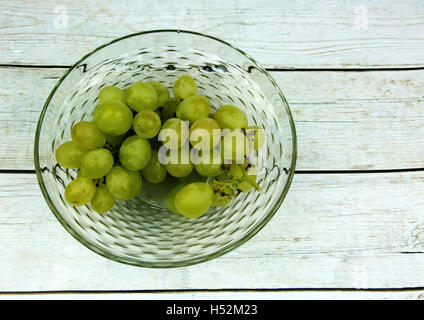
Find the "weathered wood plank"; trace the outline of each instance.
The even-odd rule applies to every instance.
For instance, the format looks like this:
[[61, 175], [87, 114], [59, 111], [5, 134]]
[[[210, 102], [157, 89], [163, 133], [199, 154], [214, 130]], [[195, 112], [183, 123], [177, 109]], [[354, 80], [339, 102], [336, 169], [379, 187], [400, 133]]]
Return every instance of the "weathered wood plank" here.
[[267, 67], [288, 68], [359, 68], [424, 66], [424, 8], [420, 0], [359, 2], [326, 0], [317, 2], [303, 1], [246, 0], [242, 1], [162, 1], [126, 1], [124, 6], [121, 1], [69, 1], [61, 3], [49, 0], [37, 1], [36, 5], [30, 0], [0, 1], [0, 64], [70, 65], [98, 46], [118, 37], [145, 30], [172, 28], [195, 30], [221, 38], [244, 50]]
[[177, 300], [271, 300], [275, 299], [282, 300], [424, 300], [424, 291], [420, 290], [378, 291], [336, 291], [322, 290], [318, 291], [294, 290], [287, 291], [230, 291], [204, 292], [200, 291], [184, 292], [160, 293], [136, 293], [132, 292], [128, 293], [37, 293], [27, 294], [23, 293], [15, 294], [0, 294], [1, 300], [31, 300], [35, 299], [50, 300], [67, 300], [71, 299], [80, 300], [95, 300], [99, 299], [104, 300], [170, 300], [170, 307]]
[[144, 269], [120, 264], [101, 257], [82, 246], [67, 233], [49, 211], [41, 196], [35, 176], [31, 174], [0, 174], [0, 267], [0, 291], [77, 290], [210, 289], [259, 288], [395, 288], [424, 286], [424, 218], [422, 211], [424, 204], [424, 172], [405, 173], [296, 175], [291, 189], [285, 202], [277, 214], [261, 232], [241, 247], [220, 258], [194, 266], [164, 270]]
[[[341, 170], [374, 169], [417, 168], [424, 166], [424, 150], [421, 146], [424, 138], [424, 95], [422, 91], [424, 84], [424, 71], [336, 72], [272, 72], [273, 76], [282, 89], [291, 105], [296, 124], [298, 137], [298, 170]], [[33, 147], [36, 124], [44, 102], [50, 91], [65, 69], [57, 68], [0, 68], [0, 106], [0, 133], [3, 138], [0, 142], [0, 169], [33, 169]]]

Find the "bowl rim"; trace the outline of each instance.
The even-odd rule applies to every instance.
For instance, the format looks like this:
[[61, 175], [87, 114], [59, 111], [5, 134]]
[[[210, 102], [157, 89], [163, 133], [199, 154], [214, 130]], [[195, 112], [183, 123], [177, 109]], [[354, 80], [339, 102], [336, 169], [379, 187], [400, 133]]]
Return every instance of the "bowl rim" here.
[[[259, 232], [271, 219], [276, 213], [285, 199], [293, 179], [297, 158], [297, 138], [294, 120], [288, 103], [281, 90], [275, 81], [265, 68], [249, 55], [240, 49], [223, 40], [216, 37], [193, 31], [180, 29], [158, 29], [139, 32], [130, 34], [117, 38], [98, 47], [88, 53], [75, 63], [66, 71], [55, 85], [51, 91], [45, 102], [38, 121], [36, 130], [34, 148], [34, 160], [37, 179], [44, 198], [53, 214], [66, 230], [79, 242], [92, 251], [104, 257], [117, 262], [140, 267], [159, 268], [168, 268], [188, 266], [208, 261], [221, 256], [233, 250], [246, 242]], [[219, 42], [239, 52], [251, 61], [268, 79], [273, 85], [284, 104], [289, 120], [293, 143], [292, 144], [292, 157], [287, 180], [279, 198], [262, 221], [235, 243], [227, 244], [217, 251], [209, 254], [197, 256], [182, 260], [158, 262], [143, 261], [111, 254], [99, 246], [88, 241], [78, 234], [62, 217], [60, 213], [53, 203], [48, 193], [43, 180], [39, 157], [39, 141], [42, 124], [47, 110], [51, 100], [55, 93], [66, 77], [86, 59], [90, 56], [103, 48], [120, 41], [129, 38], [154, 33], [166, 33], [164, 32], [177, 33], [185, 33], [211, 39]]]

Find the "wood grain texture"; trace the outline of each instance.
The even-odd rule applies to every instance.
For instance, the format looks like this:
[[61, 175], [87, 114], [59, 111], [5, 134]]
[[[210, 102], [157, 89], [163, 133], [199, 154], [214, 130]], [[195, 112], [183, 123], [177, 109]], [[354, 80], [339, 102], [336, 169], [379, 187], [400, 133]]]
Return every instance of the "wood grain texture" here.
[[92, 252], [80, 244], [68, 234], [50, 212], [41, 196], [35, 176], [31, 174], [0, 174], [0, 181], [0, 282], [0, 291], [79, 290], [137, 290], [267, 288], [383, 288], [424, 287], [424, 217], [421, 212], [424, 205], [424, 172], [407, 173], [295, 175], [292, 187], [281, 209], [264, 229], [242, 246], [222, 257], [208, 262], [184, 268], [157, 270], [127, 266], [106, 259]]
[[[118, 37], [145, 30], [169, 28], [194, 30], [221, 38], [244, 50], [267, 67], [282, 68], [360, 68], [424, 66], [424, 8], [420, 0], [358, 2], [327, 0], [317, 2], [303, 1], [274, 1], [270, 0], [216, 1], [203, 0], [161, 1], [111, 1], [66, 1], [38, 0], [35, 6], [32, 0], [7, 1], [1, 0], [0, 5], [0, 64], [70, 65], [95, 48]], [[367, 22], [361, 24], [362, 18], [362, 12], [367, 16]]]
[[[298, 137], [298, 170], [370, 170], [424, 168], [424, 93], [424, 8], [421, 0], [351, 2], [347, 0], [302, 1], [242, 0], [232, 1], [135, 1], [62, 1], [0, 0], [0, 170], [33, 170], [33, 145], [36, 124], [45, 99], [66, 68], [53, 67], [70, 65], [98, 46], [118, 37], [139, 31], [163, 28], [189, 29], [219, 37], [244, 50], [268, 68], [288, 99], [296, 122]], [[335, 174], [297, 174], [285, 202], [276, 215], [260, 233], [239, 248], [220, 258], [199, 265], [167, 270], [138, 268], [110, 261], [90, 251], [70, 236], [53, 216], [42, 197], [34, 174], [0, 173], [0, 299], [16, 297], [1, 292], [59, 291], [64, 290], [230, 290], [211, 292], [192, 291], [160, 293], [161, 298], [173, 299], [290, 298], [331, 299], [424, 299], [423, 289], [409, 290], [424, 287], [424, 171], [410, 172]], [[313, 70], [318, 69], [382, 69], [417, 68], [413, 71], [336, 72], [276, 72], [287, 69]], [[294, 289], [317, 288], [410, 288], [404, 291], [281, 291], [287, 288]], [[96, 295], [101, 297], [158, 299], [158, 293]], [[365, 9], [368, 17], [367, 26], [361, 29], [355, 23]], [[231, 289], [276, 289], [280, 291], [254, 292], [238, 292]], [[6, 65], [32, 66], [28, 68], [13, 68]], [[57, 293], [48, 297], [66, 297]]]
[[[298, 137], [298, 170], [352, 170], [414, 168], [424, 167], [424, 150], [421, 146], [424, 138], [424, 70], [416, 71], [338, 72], [275, 72], [271, 73], [285, 94], [291, 106], [295, 121]], [[36, 126], [43, 104], [51, 89], [66, 69], [60, 68], [0, 68], [0, 106], [0, 133], [3, 138], [0, 142], [0, 169], [23, 170], [33, 169], [33, 145]]]

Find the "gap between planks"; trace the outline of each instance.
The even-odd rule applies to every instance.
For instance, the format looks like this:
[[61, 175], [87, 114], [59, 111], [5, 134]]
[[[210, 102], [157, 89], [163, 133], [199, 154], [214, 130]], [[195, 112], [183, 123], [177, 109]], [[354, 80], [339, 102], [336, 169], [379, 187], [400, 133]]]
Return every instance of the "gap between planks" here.
[[419, 293], [424, 290], [424, 287], [404, 287], [400, 288], [354, 288], [279, 288], [275, 289], [271, 288], [265, 288], [247, 289], [239, 288], [207, 289], [179, 289], [157, 290], [57, 290], [35, 291], [1, 291], [0, 295], [19, 295], [24, 294], [33, 295], [44, 294], [42, 295], [55, 294], [123, 294], [146, 293], [160, 294], [173, 293], [191, 293], [226, 292], [230, 293], [235, 292], [268, 292], [272, 293], [273, 292], [277, 293], [282, 292], [358, 292], [403, 292], [407, 291]]
[[364, 170], [360, 169], [356, 170], [295, 170], [295, 174], [356, 174], [377, 173], [390, 173], [411, 172], [424, 171], [424, 168], [400, 168], [398, 169], [374, 169]]
[[[264, 68], [270, 72], [353, 72], [392, 71], [405, 71], [424, 70], [424, 66], [416, 66], [414, 67], [379, 67], [371, 68], [373, 67], [361, 68], [301, 68], [291, 67], [269, 68]], [[0, 64], [0, 68], [21, 68], [52, 69], [56, 68], [57, 69], [68, 69], [72, 67], [72, 65], [54, 65], [18, 64]]]
[[[424, 171], [424, 168], [402, 168], [398, 169], [385, 169], [371, 170], [373, 169], [367, 170], [295, 170], [295, 174], [356, 174], [379, 173], [392, 173], [409, 172], [413, 172]], [[19, 170], [0, 169], [0, 174], [34, 174], [37, 172], [34, 170], [27, 170], [21, 169], [23, 170], [17, 169]]]

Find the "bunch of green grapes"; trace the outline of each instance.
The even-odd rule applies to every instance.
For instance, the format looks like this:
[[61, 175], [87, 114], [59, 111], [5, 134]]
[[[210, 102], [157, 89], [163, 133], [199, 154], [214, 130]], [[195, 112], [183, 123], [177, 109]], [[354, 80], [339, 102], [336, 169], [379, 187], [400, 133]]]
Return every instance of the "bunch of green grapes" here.
[[79, 206], [90, 205], [93, 210], [99, 213], [104, 213], [112, 209], [115, 203], [115, 199], [130, 199], [139, 193], [141, 186], [141, 177], [138, 171], [149, 163], [151, 154], [150, 144], [145, 138], [137, 136], [130, 136], [130, 129], [134, 126], [138, 132], [142, 121], [142, 133], [152, 135], [151, 131], [160, 129], [160, 119], [158, 128], [154, 128], [158, 124], [154, 122], [160, 117], [155, 114], [152, 121], [143, 116], [136, 116], [137, 122], [133, 123], [133, 114], [127, 103], [127, 96], [123, 89], [113, 86], [104, 86], [99, 93], [99, 103], [94, 109], [92, 121], [82, 121], [75, 124], [71, 129], [71, 140], [64, 143], [56, 149], [55, 156], [57, 163], [64, 168], [71, 169], [79, 169], [77, 178], [71, 181], [65, 188], [65, 199], [71, 206]]
[[206, 95], [200, 94], [195, 80], [189, 74], [184, 74], [175, 81], [172, 89], [173, 97], [165, 85], [157, 81], [136, 82], [123, 89], [113, 86], [105, 86], [99, 91], [98, 104], [94, 109], [92, 121], [80, 121], [71, 128], [71, 141], [65, 142], [56, 149], [56, 162], [63, 167], [70, 169], [79, 169], [77, 177], [65, 187], [65, 199], [72, 206], [90, 205], [93, 210], [99, 213], [105, 213], [112, 209], [117, 200], [130, 200], [138, 195], [142, 187], [142, 178], [151, 184], [167, 183], [173, 180], [177, 185], [166, 196], [166, 203], [170, 211], [191, 218], [201, 217], [212, 206], [225, 206], [241, 192], [247, 192], [253, 189], [262, 190], [256, 181], [256, 173], [254, 165], [248, 163], [249, 152], [259, 150], [265, 143], [265, 135], [263, 129], [254, 125], [249, 127], [247, 117], [243, 111], [234, 105], [224, 104], [211, 115], [211, 104]]
[[[205, 177], [207, 182], [191, 181], [183, 182], [168, 193], [166, 202], [170, 211], [192, 218], [197, 217], [207, 211], [210, 206], [225, 206], [241, 192], [247, 192], [253, 189], [260, 191], [260, 186], [256, 183], [257, 178], [255, 166], [249, 163], [249, 153], [259, 149], [265, 144], [265, 135], [263, 129], [257, 126], [249, 126], [247, 117], [243, 111], [234, 105], [225, 104], [218, 108], [214, 114], [210, 116], [211, 108], [210, 103], [206, 96], [198, 94], [195, 81], [188, 75], [182, 75], [175, 83], [173, 88], [175, 100], [170, 100], [162, 112], [161, 117], [169, 122], [166, 127], [171, 128], [171, 124], [179, 124], [178, 119], [186, 122], [189, 126], [189, 133], [190, 159], [197, 175], [196, 179]], [[178, 177], [178, 174], [191, 176], [191, 164], [174, 163], [166, 165], [169, 173]], [[179, 130], [176, 134], [177, 139], [170, 146], [167, 140], [169, 149], [183, 150], [186, 145], [185, 138]], [[176, 169], [181, 169], [178, 173], [172, 171]]]

